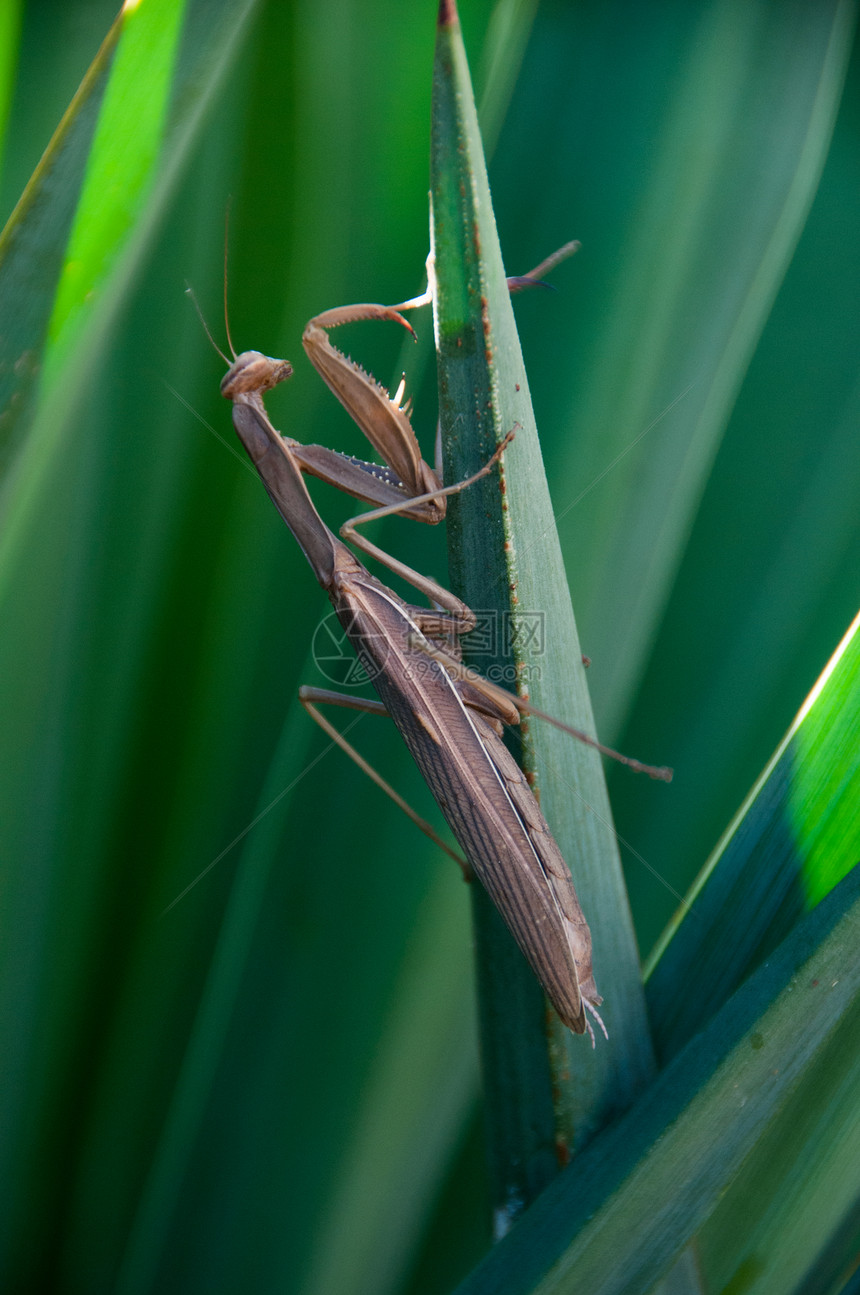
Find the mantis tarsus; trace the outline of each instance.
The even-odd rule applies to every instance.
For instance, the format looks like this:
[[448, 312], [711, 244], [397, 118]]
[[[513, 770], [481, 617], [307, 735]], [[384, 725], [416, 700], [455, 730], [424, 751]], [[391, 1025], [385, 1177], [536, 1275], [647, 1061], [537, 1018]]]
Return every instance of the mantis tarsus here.
[[[502, 726], [518, 722], [520, 712], [533, 709], [460, 665], [454, 644], [477, 623], [472, 610], [441, 585], [400, 562], [357, 533], [357, 525], [395, 513], [434, 523], [444, 516], [446, 498], [490, 472], [513, 436], [511, 431], [486, 465], [469, 479], [445, 487], [422, 458], [400, 387], [394, 397], [331, 345], [326, 329], [358, 319], [393, 319], [410, 328], [401, 311], [421, 302], [419, 298], [400, 307], [350, 306], [316, 316], [307, 326], [302, 340], [313, 363], [385, 461], [383, 466], [368, 464], [321, 446], [307, 446], [274, 430], [263, 405], [263, 394], [292, 374], [290, 363], [250, 351], [237, 355], [221, 383], [222, 395], [232, 400], [234, 427], [275, 505], [301, 547], [379, 694], [381, 705], [310, 688], [300, 689], [301, 702], [343, 748], [356, 754], [316, 710], [313, 702], [334, 702], [392, 717], [476, 875], [487, 889], [564, 1024], [577, 1033], [594, 1034], [587, 1013], [604, 1029], [592, 968], [591, 937], [566, 864], [526, 780], [501, 740]], [[308, 493], [303, 474], [310, 473], [377, 507], [340, 527], [340, 540], [323, 522]], [[380, 562], [430, 599], [432, 607], [411, 606], [371, 574], [343, 540]], [[657, 776], [666, 774], [622, 757], [617, 758]], [[539, 266], [535, 278], [559, 257]]]

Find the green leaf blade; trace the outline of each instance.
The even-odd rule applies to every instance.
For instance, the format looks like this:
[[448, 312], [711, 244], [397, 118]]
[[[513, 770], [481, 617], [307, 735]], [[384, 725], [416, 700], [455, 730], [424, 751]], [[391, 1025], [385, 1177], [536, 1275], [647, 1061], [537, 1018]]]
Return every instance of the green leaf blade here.
[[[492, 480], [482, 482], [450, 501], [451, 584], [467, 603], [496, 625], [511, 626], [516, 666], [501, 651], [471, 659], [491, 677], [522, 685], [535, 705], [579, 728], [593, 733], [593, 719], [541, 461], [531, 402], [497, 238], [467, 66], [455, 14], [443, 4], [434, 83], [433, 214], [440, 405], [448, 480], [459, 480], [475, 470], [513, 427], [517, 436], [505, 456], [503, 497]], [[567, 1033], [558, 1042], [564, 1068], [575, 1077], [566, 1090], [563, 1124], [568, 1135], [575, 1124], [580, 1144], [611, 1114], [623, 1109], [651, 1072], [652, 1060], [644, 1018], [638, 964], [599, 756], [546, 724], [522, 724], [525, 765], [540, 790], [542, 807], [568, 861], [594, 938], [596, 980], [607, 1004], [608, 1044], [601, 1038], [594, 1054]], [[523, 1024], [505, 1018], [512, 1005], [507, 995], [492, 1008], [493, 1026], [509, 1043], [494, 1050], [494, 1065], [501, 1066]], [[536, 1020], [533, 1006], [527, 1008], [532, 1031]], [[545, 635], [533, 633], [537, 621]], [[509, 1101], [524, 1100], [512, 1091]]]
[[158, 163], [175, 75], [175, 65], [186, 5], [169, 0], [148, 0], [145, 5], [128, 7], [122, 12], [123, 25], [87, 161], [87, 167], [49, 325], [44, 381], [49, 388], [67, 363], [69, 349], [81, 331], [80, 315], [94, 296], [100, 294], [158, 175]]
[[828, 149], [851, 52], [856, 9], [842, 0], [818, 6], [761, 2], [741, 8], [727, 0], [697, 14], [688, 33], [679, 40], [679, 68], [659, 105], [660, 125], [636, 209], [624, 227], [597, 332], [590, 341], [582, 383], [568, 406], [569, 445], [581, 447], [580, 464], [568, 449], [562, 476], [590, 480], [611, 465], [612, 491], [599, 491], [589, 510], [589, 550], [578, 576], [582, 622], [589, 626], [588, 649], [604, 666], [593, 684], [595, 704], [608, 733], [615, 735], [630, 705], [695, 512], [737, 395], [809, 211]]
[[856, 618], [788, 732], [706, 864], [684, 904], [649, 961], [647, 993], [654, 1036], [661, 1058], [671, 1057], [790, 930], [855, 865], [860, 848], [856, 808], [860, 794], [860, 771], [854, 738], [860, 718], [860, 617]]
[[[807, 1191], [813, 1205], [783, 1277], [787, 1286], [767, 1285], [781, 1265], [779, 1248], [761, 1256], [756, 1291], [797, 1287], [832, 1225], [826, 1203], [834, 1189], [845, 1202], [860, 1188], [860, 1161], [837, 1154], [846, 1135], [857, 1139], [856, 1120], [842, 1095], [856, 1082], [860, 1064], [854, 1040], [860, 1002], [860, 960], [856, 955], [860, 926], [860, 870], [856, 870], [804, 921], [658, 1079], [625, 1119], [603, 1135], [553, 1184], [514, 1230], [458, 1289], [458, 1295], [560, 1295], [574, 1284], [605, 1295], [650, 1290], [715, 1211], [747, 1158], [798, 1120], [805, 1093], [818, 1084], [822, 1092], [820, 1127], [807, 1129], [810, 1146], [826, 1135], [831, 1169], [839, 1169], [839, 1181], [827, 1176]], [[834, 1048], [841, 1062], [834, 1067]]]

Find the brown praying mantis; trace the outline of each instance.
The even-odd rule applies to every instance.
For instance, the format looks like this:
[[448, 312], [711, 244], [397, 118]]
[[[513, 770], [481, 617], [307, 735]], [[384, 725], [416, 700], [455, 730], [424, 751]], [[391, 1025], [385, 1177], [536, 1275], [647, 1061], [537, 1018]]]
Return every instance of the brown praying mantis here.
[[[370, 464], [321, 446], [307, 446], [276, 431], [264, 410], [263, 395], [292, 374], [291, 364], [250, 350], [237, 355], [221, 383], [221, 393], [233, 402], [233, 424], [272, 501], [299, 544], [379, 695], [377, 703], [304, 686], [298, 695], [311, 716], [450, 854], [448, 847], [361, 758], [317, 710], [314, 703], [334, 703], [392, 717], [474, 872], [487, 890], [564, 1024], [577, 1033], [594, 1034], [587, 1013], [606, 1031], [598, 1011], [601, 998], [594, 982], [590, 933], [567, 866], [523, 774], [502, 742], [503, 725], [518, 723], [520, 713], [543, 714], [461, 665], [458, 640], [477, 624], [473, 611], [436, 581], [417, 572], [358, 534], [356, 526], [396, 513], [434, 524], [444, 518], [446, 499], [491, 472], [515, 433], [510, 431], [490, 459], [475, 475], [447, 487], [422, 458], [400, 385], [394, 396], [332, 345], [327, 330], [345, 323], [366, 319], [393, 320], [413, 331], [401, 312], [424, 303], [426, 296], [396, 306], [352, 305], [315, 316], [304, 329], [303, 344], [313, 364], [385, 462]], [[320, 517], [305, 484], [304, 473], [323, 479], [375, 508], [342, 524], [339, 539]], [[370, 572], [344, 541], [383, 564], [430, 600], [430, 608], [408, 604]], [[535, 281], [577, 245], [567, 245], [525, 278], [508, 281], [512, 291]], [[606, 749], [587, 735], [559, 725], [614, 758], [658, 777], [672, 776]]]

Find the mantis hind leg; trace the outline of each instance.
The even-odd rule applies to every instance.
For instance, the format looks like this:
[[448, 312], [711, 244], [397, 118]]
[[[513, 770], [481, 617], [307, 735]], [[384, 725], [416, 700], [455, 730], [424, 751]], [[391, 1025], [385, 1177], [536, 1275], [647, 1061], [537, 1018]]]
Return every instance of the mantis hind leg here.
[[339, 748], [396, 804], [425, 835], [458, 864], [466, 881], [471, 881], [471, 870], [467, 862], [445, 842], [427, 821], [417, 813], [393, 787], [374, 769], [333, 725], [317, 710], [317, 705], [328, 704], [387, 717], [388, 713], [382, 703], [303, 685], [298, 694], [300, 702], [310, 716]]

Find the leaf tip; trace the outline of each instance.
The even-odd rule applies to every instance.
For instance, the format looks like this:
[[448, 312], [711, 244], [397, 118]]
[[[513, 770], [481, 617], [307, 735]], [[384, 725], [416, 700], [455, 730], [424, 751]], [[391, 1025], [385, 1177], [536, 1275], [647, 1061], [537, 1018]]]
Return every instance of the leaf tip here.
[[440, 0], [437, 21], [438, 28], [453, 27], [458, 25], [458, 16], [456, 0]]

